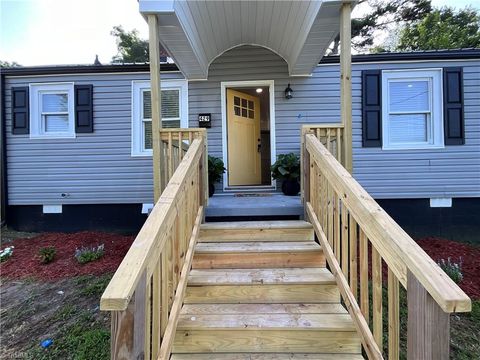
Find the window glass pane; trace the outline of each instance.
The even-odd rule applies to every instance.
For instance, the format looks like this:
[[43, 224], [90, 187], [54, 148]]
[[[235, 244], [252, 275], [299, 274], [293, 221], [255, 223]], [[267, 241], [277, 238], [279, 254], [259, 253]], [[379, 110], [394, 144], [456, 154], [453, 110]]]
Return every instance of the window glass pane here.
[[45, 123], [45, 132], [69, 132], [68, 115], [45, 115], [43, 116]]
[[242, 107], [245, 107], [246, 109], [247, 105], [247, 99], [243, 99], [242, 97]]
[[144, 143], [145, 149], [152, 149], [152, 125], [151, 121], [145, 121], [144, 123], [143, 121], [144, 127]]
[[254, 102], [249, 100], [248, 103], [248, 107], [250, 110], [254, 110]]
[[427, 130], [429, 115], [423, 114], [407, 114], [403, 115], [389, 115], [390, 125], [390, 143], [424, 143], [428, 141], [427, 136]]
[[240, 107], [235, 106], [234, 108], [235, 114], [236, 116], [240, 116]]
[[42, 112], [68, 112], [68, 94], [42, 94]]
[[180, 117], [179, 102], [179, 90], [162, 90], [162, 118], [176, 118]]
[[430, 110], [429, 101], [429, 85], [428, 81], [391, 81], [389, 84], [389, 94], [390, 112], [401, 112], [428, 111]]
[[252, 119], [254, 119], [254, 111], [250, 110], [249, 111], [249, 116], [248, 117]]
[[143, 91], [143, 119], [151, 119], [151, 93], [148, 89], [148, 91]]
[[234, 96], [234, 105], [240, 106], [240, 98], [236, 96]]
[[242, 117], [247, 117], [247, 109], [246, 108], [242, 108]]
[[180, 120], [162, 120], [162, 127], [165, 128], [180, 128]]

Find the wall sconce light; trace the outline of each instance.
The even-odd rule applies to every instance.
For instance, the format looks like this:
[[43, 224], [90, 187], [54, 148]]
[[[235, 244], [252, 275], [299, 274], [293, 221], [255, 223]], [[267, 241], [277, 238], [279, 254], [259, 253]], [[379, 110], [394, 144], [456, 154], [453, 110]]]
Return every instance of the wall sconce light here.
[[286, 99], [290, 99], [293, 98], [293, 94], [292, 96], [293, 91], [290, 87], [290, 82], [285, 90], [285, 97]]

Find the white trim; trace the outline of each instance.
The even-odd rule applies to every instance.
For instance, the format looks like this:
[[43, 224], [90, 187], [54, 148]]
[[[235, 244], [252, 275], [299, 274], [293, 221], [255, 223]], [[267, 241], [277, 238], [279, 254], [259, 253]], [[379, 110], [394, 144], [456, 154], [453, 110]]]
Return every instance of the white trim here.
[[[74, 102], [74, 82], [53, 82], [51, 83], [29, 83], [29, 99], [30, 115], [29, 117], [30, 129], [29, 139], [57, 139], [76, 138], [75, 129]], [[42, 130], [41, 107], [41, 103], [39, 97], [42, 93], [66, 93], [68, 97], [68, 131], [62, 132], [46, 132]]]
[[143, 202], [142, 207], [141, 213], [144, 214], [149, 214], [150, 212], [153, 208], [153, 203], [144, 203]]
[[[142, 104], [141, 94], [143, 90], [150, 90], [150, 80], [133, 80], [131, 87], [131, 151], [131, 157], [151, 157], [154, 151], [150, 150], [142, 150], [143, 136], [141, 122], [141, 109], [140, 105]], [[188, 118], [189, 114], [188, 109], [188, 84], [187, 80], [181, 79], [168, 79], [161, 81], [161, 90], [178, 89], [180, 92], [180, 126], [183, 128], [188, 128]]]
[[[464, 59], [458, 58], [456, 59], [447, 59], [441, 60], [443, 59], [436, 60], [438, 59], [422, 60], [405, 60], [383, 61], [368, 61], [356, 62], [352, 62], [352, 66], [355, 66], [357, 64], [396, 64], [419, 63], [432, 63], [432, 62], [436, 63], [441, 62], [441, 63], [446, 62], [476, 62], [480, 61], [480, 59]], [[325, 63], [323, 64], [319, 63], [316, 67], [329, 66], [339, 66], [339, 63]]]
[[43, 207], [42, 212], [45, 214], [61, 214], [62, 212], [62, 205], [43, 205]]
[[[226, 94], [226, 89], [229, 88], [248, 87], [269, 86], [270, 125], [270, 143], [271, 151], [270, 155], [271, 159], [271, 166], [276, 160], [276, 152], [275, 129], [275, 91], [274, 80], [255, 80], [253, 81], [231, 81], [221, 82], [221, 103], [222, 125], [222, 155], [225, 166], [228, 170], [228, 150], [227, 137]], [[228, 192], [233, 190], [228, 190], [228, 171], [223, 174], [223, 191]], [[276, 190], [276, 183], [271, 177], [271, 187]]]
[[[433, 149], [439, 149], [444, 148], [443, 103], [442, 68], [428, 68], [424, 69], [382, 70], [382, 150], [410, 150]], [[389, 100], [388, 85], [390, 81], [399, 81], [397, 80], [429, 81], [429, 100], [431, 105], [428, 114], [431, 114], [430, 143], [410, 143], [390, 144], [389, 117]]]
[[[145, 74], [149, 75], [151, 73], [148, 71], [126, 71], [124, 72], [120, 71], [118, 72], [102, 72], [80, 73], [69, 72], [58, 74], [51, 74], [47, 73], [36, 75], [26, 75], [6, 74], [4, 78], [21, 78], [54, 77], [76, 76], [109, 75], [119, 75], [126, 74], [124, 75], [141, 74]], [[170, 71], [161, 71], [161, 74], [180, 73], [182, 72], [179, 70], [174, 70]], [[174, 78], [170, 80], [186, 80], [183, 78]]]

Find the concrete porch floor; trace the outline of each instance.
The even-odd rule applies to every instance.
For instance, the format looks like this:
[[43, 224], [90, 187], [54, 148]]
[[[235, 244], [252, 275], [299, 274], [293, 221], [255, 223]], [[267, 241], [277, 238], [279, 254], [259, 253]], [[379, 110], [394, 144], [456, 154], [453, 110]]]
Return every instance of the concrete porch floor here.
[[300, 196], [288, 196], [278, 193], [250, 193], [252, 194], [236, 193], [229, 194], [221, 193], [209, 198], [209, 204], [206, 209], [206, 217], [250, 217], [273, 216], [296, 216], [303, 217], [304, 210], [301, 201]]

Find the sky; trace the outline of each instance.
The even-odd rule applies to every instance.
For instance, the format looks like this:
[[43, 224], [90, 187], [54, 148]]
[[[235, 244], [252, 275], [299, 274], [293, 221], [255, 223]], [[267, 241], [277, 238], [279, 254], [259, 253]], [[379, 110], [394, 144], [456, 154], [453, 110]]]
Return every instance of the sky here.
[[[137, 0], [0, 0], [0, 60], [18, 63], [25, 66], [59, 64], [92, 64], [97, 54], [102, 63], [109, 63], [116, 52], [115, 38], [109, 34], [114, 25], [122, 25], [126, 30], [137, 29], [143, 39], [148, 37], [148, 28], [146, 22], [139, 13]], [[451, 6], [460, 8], [470, 5], [480, 5], [480, 0], [432, 0], [434, 6]]]

